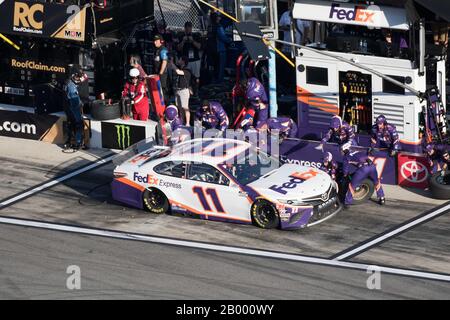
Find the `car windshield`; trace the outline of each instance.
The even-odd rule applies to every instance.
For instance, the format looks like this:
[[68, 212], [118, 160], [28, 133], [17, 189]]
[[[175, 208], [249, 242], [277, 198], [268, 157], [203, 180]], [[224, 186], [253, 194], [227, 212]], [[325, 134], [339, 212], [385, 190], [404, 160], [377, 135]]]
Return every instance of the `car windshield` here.
[[276, 169], [279, 168], [280, 164], [278, 160], [274, 157], [270, 156], [263, 152], [256, 149], [257, 148], [249, 149], [253, 152], [248, 152], [248, 151], [234, 159], [233, 162], [228, 162], [222, 165], [223, 169], [227, 171], [242, 185], [246, 185], [251, 183], [257, 180], [263, 176]]

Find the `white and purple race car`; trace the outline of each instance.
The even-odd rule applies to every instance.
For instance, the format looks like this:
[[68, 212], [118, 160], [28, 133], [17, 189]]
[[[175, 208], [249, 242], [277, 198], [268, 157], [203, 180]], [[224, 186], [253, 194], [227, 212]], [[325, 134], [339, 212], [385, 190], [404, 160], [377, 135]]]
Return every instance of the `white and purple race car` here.
[[337, 185], [328, 174], [317, 169], [293, 164], [280, 165], [279, 161], [247, 143], [239, 140], [225, 139], [195, 139], [170, 147], [152, 145], [142, 152], [132, 152], [132, 156], [121, 154], [115, 162], [114, 179], [112, 183], [112, 193], [114, 200], [158, 214], [167, 213], [179, 213], [199, 216], [204, 219], [235, 222], [255, 225], [262, 228], [295, 229], [313, 225], [328, 219], [341, 210], [342, 206], [339, 201]]

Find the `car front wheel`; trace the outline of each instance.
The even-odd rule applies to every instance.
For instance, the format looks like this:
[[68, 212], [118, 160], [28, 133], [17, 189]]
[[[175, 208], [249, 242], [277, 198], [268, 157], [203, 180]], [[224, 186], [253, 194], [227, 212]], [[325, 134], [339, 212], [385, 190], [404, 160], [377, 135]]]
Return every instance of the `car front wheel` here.
[[169, 210], [169, 206], [170, 208], [169, 202], [166, 196], [159, 190], [152, 188], [145, 190], [143, 196], [143, 200], [145, 208], [152, 213], [156, 214], [160, 214], [167, 213]]
[[265, 229], [271, 229], [279, 227], [280, 223], [279, 213], [275, 206], [271, 202], [261, 199], [256, 200], [251, 209], [252, 220], [256, 226]]

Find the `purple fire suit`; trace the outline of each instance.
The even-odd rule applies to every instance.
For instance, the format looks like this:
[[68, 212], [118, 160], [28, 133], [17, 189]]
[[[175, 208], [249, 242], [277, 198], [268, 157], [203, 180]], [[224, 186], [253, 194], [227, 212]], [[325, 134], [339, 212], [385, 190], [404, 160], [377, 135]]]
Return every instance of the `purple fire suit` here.
[[266, 91], [264, 87], [258, 79], [254, 77], [247, 80], [247, 89], [245, 97], [247, 102], [250, 109], [254, 109], [255, 114], [256, 124], [253, 120], [254, 127], [260, 122], [265, 121], [269, 118], [269, 112], [268, 99]]
[[333, 159], [332, 161], [328, 161], [327, 165], [326, 163], [326, 166], [324, 162], [320, 168], [320, 169], [330, 175], [333, 180], [336, 180], [336, 176], [338, 171], [338, 164]]
[[197, 111], [196, 116], [196, 120], [200, 121], [205, 129], [217, 129], [221, 131], [225, 131], [229, 125], [229, 120], [227, 115], [221, 104], [217, 102], [210, 102], [210, 106], [209, 111], [205, 111], [201, 108]]
[[353, 203], [353, 196], [356, 190], [367, 177], [374, 182], [378, 198], [383, 198], [384, 194], [380, 179], [379, 180], [378, 173], [376, 167], [370, 159], [365, 151], [357, 151], [355, 152], [350, 152], [345, 155], [343, 165], [343, 172], [344, 176], [348, 176], [350, 172], [350, 165], [353, 165], [357, 167], [357, 170], [353, 173], [351, 181], [349, 184], [345, 199], [345, 204], [349, 205]]
[[183, 123], [179, 116], [177, 116], [174, 120], [170, 121], [167, 121], [170, 123], [171, 129], [172, 132], [176, 131], [179, 127], [183, 126]]
[[383, 130], [379, 130], [378, 125], [374, 125], [372, 128], [371, 135], [372, 148], [386, 148], [390, 151], [399, 151], [400, 147], [399, 142], [399, 136], [395, 126], [390, 124], [386, 124]]
[[296, 138], [297, 134], [298, 128], [296, 124], [292, 119], [285, 117], [279, 117], [277, 118], [269, 118], [269, 119], [265, 121], [259, 122], [256, 128], [259, 129], [263, 128], [266, 124], [268, 130], [278, 130], [280, 135], [284, 138]]
[[335, 131], [331, 128], [328, 131], [322, 141], [323, 144], [328, 142], [331, 143], [336, 143], [340, 145], [342, 145], [350, 141], [352, 145], [357, 145], [355, 138], [355, 134], [353, 129], [347, 122], [343, 121], [342, 125], [339, 129]]

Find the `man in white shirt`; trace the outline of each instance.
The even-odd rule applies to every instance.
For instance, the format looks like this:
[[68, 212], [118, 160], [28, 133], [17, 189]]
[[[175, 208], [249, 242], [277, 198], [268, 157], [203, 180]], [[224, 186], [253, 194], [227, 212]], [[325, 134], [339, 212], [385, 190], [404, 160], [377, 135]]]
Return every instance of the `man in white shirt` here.
[[[294, 25], [295, 39], [294, 43], [303, 45], [306, 43], [311, 27], [311, 21], [303, 21], [297, 18]], [[279, 24], [279, 29], [284, 32], [284, 41], [292, 42], [290, 28], [291, 30], [292, 9], [284, 12], [280, 19]], [[285, 53], [290, 53], [292, 47], [288, 45], [284, 45], [282, 51]]]

